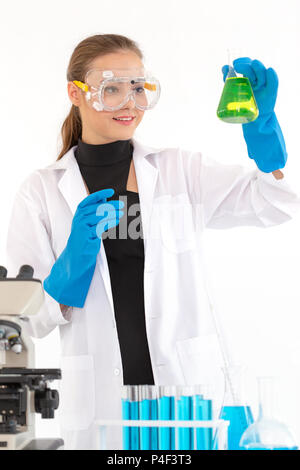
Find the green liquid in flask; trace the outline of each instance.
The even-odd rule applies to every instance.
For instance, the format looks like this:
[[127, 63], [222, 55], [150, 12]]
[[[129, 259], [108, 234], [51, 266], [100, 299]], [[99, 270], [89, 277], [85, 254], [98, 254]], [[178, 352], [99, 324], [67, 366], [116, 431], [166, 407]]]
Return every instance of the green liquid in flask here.
[[244, 124], [253, 121], [258, 117], [259, 113], [258, 109], [249, 79], [246, 77], [228, 77], [226, 80], [217, 111], [217, 116], [222, 120], [229, 123], [237, 123]]

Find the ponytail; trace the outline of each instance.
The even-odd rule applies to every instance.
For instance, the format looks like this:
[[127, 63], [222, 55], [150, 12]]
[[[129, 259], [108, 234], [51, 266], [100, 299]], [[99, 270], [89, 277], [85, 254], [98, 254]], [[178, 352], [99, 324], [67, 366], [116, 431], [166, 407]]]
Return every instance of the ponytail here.
[[80, 115], [79, 108], [72, 104], [70, 111], [63, 124], [61, 129], [61, 133], [63, 145], [59, 155], [57, 159], [58, 160], [71, 148], [78, 143], [78, 139], [81, 137], [82, 129], [82, 124]]

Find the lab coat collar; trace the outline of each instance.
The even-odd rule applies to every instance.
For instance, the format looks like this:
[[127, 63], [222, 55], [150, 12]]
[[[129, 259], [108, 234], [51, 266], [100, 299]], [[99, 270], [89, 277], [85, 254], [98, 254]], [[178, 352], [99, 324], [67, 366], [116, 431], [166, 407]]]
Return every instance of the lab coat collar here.
[[[58, 186], [74, 215], [78, 205], [88, 194], [83, 181], [77, 161], [74, 154], [77, 145], [75, 145], [60, 159], [51, 164], [46, 167], [47, 170], [65, 170], [59, 180]], [[157, 178], [157, 169], [151, 163], [151, 157], [148, 161], [148, 158], [164, 150], [164, 148], [157, 148], [145, 145], [136, 139], [132, 137], [133, 147], [133, 158], [135, 166], [137, 181], [139, 188], [139, 193], [142, 205], [146, 205], [149, 211], [151, 204], [155, 185]], [[149, 218], [145, 213], [144, 219], [145, 229]]]
[[[143, 144], [135, 138], [131, 138], [134, 147], [133, 154], [133, 158], [138, 159], [146, 157], [163, 151], [165, 148], [157, 148], [149, 146]], [[53, 163], [47, 166], [47, 169], [68, 169], [75, 165], [78, 165], [75, 157], [74, 152], [77, 146], [75, 145], [67, 152], [63, 156], [60, 160], [57, 160]]]

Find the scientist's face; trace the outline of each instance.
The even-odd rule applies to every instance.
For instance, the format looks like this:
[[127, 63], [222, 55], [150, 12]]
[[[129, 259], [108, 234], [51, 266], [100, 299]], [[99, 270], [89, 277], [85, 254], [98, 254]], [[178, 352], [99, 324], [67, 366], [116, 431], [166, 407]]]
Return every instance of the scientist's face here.
[[[140, 110], [135, 107], [135, 103], [131, 99], [121, 108], [116, 111], [98, 111], [93, 108], [90, 103], [86, 101], [85, 93], [72, 82], [68, 82], [68, 91], [69, 97], [73, 104], [79, 107], [82, 123], [82, 140], [87, 143], [94, 144], [103, 144], [113, 142], [117, 140], [126, 140], [131, 138], [142, 119], [145, 111]], [[99, 57], [93, 60], [88, 69], [98, 68], [109, 70], [117, 68], [142, 68], [143, 64], [140, 58], [134, 52], [128, 51], [120, 51], [122, 52], [108, 54]], [[128, 125], [124, 125], [113, 119], [122, 116], [134, 116], [134, 120]]]

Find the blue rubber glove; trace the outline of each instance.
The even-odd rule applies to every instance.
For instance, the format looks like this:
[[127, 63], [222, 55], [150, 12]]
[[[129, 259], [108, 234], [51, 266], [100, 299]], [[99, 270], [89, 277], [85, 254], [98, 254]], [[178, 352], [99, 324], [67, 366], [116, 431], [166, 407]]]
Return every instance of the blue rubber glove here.
[[[261, 171], [268, 173], [284, 167], [287, 160], [287, 153], [284, 138], [275, 113], [274, 109], [276, 101], [278, 88], [278, 78], [276, 72], [271, 68], [266, 69], [260, 61], [251, 59], [247, 57], [243, 57], [233, 61], [233, 65], [236, 72], [248, 77], [250, 81], [259, 110], [259, 115], [257, 119], [249, 123], [242, 125], [243, 133], [246, 142], [249, 157], [255, 160], [256, 164]], [[228, 71], [228, 65], [222, 67], [223, 79], [225, 81]]]
[[114, 189], [104, 189], [91, 194], [81, 201], [78, 206], [72, 221], [71, 232], [65, 248], [54, 264], [48, 277], [44, 280], [43, 285], [46, 292], [61, 304], [76, 307], [83, 307], [86, 299], [95, 268], [97, 255], [100, 249], [101, 243], [101, 236], [104, 231], [117, 225], [123, 214], [119, 209], [124, 207], [124, 201], [112, 200], [107, 202], [107, 198], [111, 197], [114, 193]]

